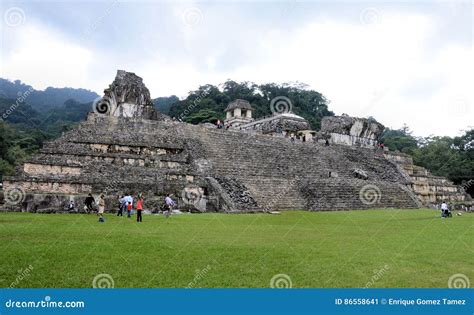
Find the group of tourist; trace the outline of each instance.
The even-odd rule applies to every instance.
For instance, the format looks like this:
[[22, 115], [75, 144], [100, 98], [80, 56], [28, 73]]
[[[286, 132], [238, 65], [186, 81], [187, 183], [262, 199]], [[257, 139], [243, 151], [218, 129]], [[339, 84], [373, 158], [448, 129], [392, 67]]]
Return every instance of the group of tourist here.
[[224, 124], [225, 123], [220, 120], [217, 120], [216, 125], [217, 129], [229, 129], [230, 127], [229, 123], [226, 127]]
[[[144, 199], [142, 195], [143, 194], [139, 194], [134, 205], [134, 198], [130, 194], [126, 195], [119, 196], [118, 201], [118, 205], [117, 216], [123, 216], [124, 212], [126, 212], [128, 218], [131, 218], [136, 209], [137, 222], [142, 222], [143, 220]], [[172, 198], [172, 194], [167, 194], [164, 201], [164, 205], [161, 210], [164, 215], [168, 218], [172, 213], [173, 209], [177, 204]], [[97, 204], [97, 214], [99, 217], [99, 222], [104, 222], [105, 202], [105, 196], [102, 192], [99, 197]], [[91, 213], [96, 211], [95, 207], [96, 201], [90, 192], [84, 202], [84, 213]], [[71, 200], [69, 206], [69, 211], [75, 211], [75, 206], [74, 201]]]

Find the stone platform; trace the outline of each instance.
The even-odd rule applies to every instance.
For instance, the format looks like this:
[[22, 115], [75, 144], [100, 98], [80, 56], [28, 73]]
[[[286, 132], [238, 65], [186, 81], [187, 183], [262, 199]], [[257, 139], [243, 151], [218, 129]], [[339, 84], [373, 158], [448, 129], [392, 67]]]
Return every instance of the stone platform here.
[[[4, 178], [4, 191], [17, 189], [25, 193], [21, 203], [8, 206], [10, 210], [39, 212], [66, 211], [69, 200], [74, 200], [79, 210], [83, 208], [83, 200], [90, 191], [94, 194], [106, 193], [106, 209], [116, 210], [118, 195], [143, 193], [148, 207], [156, 210], [167, 193], [173, 193], [182, 206], [201, 211], [247, 212], [291, 209], [326, 210], [380, 208], [414, 208], [419, 206], [417, 199], [409, 188], [409, 182], [395, 164], [373, 150], [339, 145], [327, 146], [315, 142], [293, 143], [287, 139], [220, 129], [211, 129], [179, 122], [108, 116], [91, 113], [87, 121], [58, 139], [46, 144], [40, 152], [24, 164], [15, 176]], [[364, 186], [372, 187], [373, 198], [364, 200]], [[362, 170], [367, 176], [362, 180], [355, 170]]]
[[[68, 205], [71, 200], [75, 203], [75, 212], [83, 211], [85, 197], [91, 192], [94, 196], [105, 193], [106, 211], [117, 211], [119, 196], [143, 194], [146, 210], [158, 211], [166, 195], [173, 194], [181, 209], [193, 211], [252, 212], [263, 212], [275, 210], [335, 210], [381, 208], [416, 208], [421, 205], [413, 179], [415, 173], [411, 174], [395, 159], [385, 155], [370, 143], [367, 148], [361, 145], [366, 139], [375, 142], [382, 125], [345, 117], [328, 119], [324, 129], [333, 139], [340, 129], [344, 138], [341, 144], [326, 145], [317, 141], [295, 142], [287, 138], [235, 129], [217, 129], [174, 121], [154, 110], [150, 95], [141, 78], [132, 73], [119, 70], [114, 81], [104, 92], [103, 98], [96, 102], [86, 121], [57, 139], [48, 143], [34, 156], [18, 169], [14, 176], [4, 177], [3, 188], [6, 201], [1, 209], [9, 211], [50, 212], [68, 212]], [[330, 121], [339, 122], [333, 129]], [[346, 137], [355, 140], [347, 145]]]

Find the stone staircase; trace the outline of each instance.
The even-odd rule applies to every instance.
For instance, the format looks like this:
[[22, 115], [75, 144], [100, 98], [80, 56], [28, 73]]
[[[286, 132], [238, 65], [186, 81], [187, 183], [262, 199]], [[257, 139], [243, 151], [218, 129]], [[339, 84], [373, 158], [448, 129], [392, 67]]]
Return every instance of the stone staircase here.
[[[407, 186], [406, 178], [400, 172], [395, 165], [373, 150], [342, 146], [325, 146], [314, 142], [302, 143], [293, 143], [287, 139], [261, 135], [255, 135], [234, 131], [202, 128], [198, 126], [182, 125], [187, 139], [199, 143], [200, 150], [194, 153], [193, 159], [207, 159], [212, 167], [210, 172], [216, 176], [234, 177], [248, 188], [262, 210], [285, 209], [310, 209], [315, 210], [354, 209], [383, 207], [404, 208], [415, 208], [419, 205]], [[360, 192], [365, 185], [374, 185], [379, 198], [373, 203], [361, 201]], [[367, 174], [367, 180], [357, 179], [354, 172], [357, 168]]]
[[[292, 209], [323, 210], [377, 208], [413, 208], [419, 206], [407, 186], [407, 179], [394, 164], [373, 150], [338, 145], [325, 146], [315, 142], [294, 143], [284, 138], [219, 129], [213, 129], [172, 121], [160, 121], [91, 115], [87, 121], [58, 139], [49, 143], [20, 169], [15, 176], [4, 178], [5, 188], [16, 187], [23, 189], [26, 194], [25, 201], [15, 210], [32, 211], [62, 211], [72, 198], [81, 206], [87, 193], [107, 193], [106, 207], [115, 209], [118, 195], [144, 193], [148, 204], [157, 208], [167, 193], [174, 193], [179, 200], [183, 189], [191, 185], [201, 187], [209, 209], [232, 212], [237, 211], [247, 212]], [[363, 203], [359, 192], [367, 185], [372, 185], [379, 196], [375, 203]]]

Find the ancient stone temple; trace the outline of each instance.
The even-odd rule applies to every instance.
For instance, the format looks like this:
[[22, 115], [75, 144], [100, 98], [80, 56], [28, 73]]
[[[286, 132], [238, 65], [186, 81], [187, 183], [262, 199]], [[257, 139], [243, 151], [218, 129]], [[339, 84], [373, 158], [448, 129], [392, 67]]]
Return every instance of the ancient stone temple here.
[[253, 121], [252, 114], [253, 109], [248, 101], [240, 99], [238, 99], [228, 104], [225, 110], [226, 118], [224, 122], [226, 126], [234, 127], [238, 127], [242, 125]]
[[[378, 208], [415, 208], [422, 205], [413, 188], [413, 178], [396, 162], [377, 150], [351, 145], [325, 144], [317, 141], [293, 142], [286, 138], [234, 129], [217, 129], [175, 121], [155, 111], [152, 105], [149, 92], [139, 77], [132, 73], [118, 71], [117, 76], [83, 123], [75, 129], [48, 143], [19, 169], [14, 176], [3, 178], [5, 195], [15, 192], [22, 194], [18, 202], [6, 204], [6, 210], [39, 212], [66, 211], [71, 200], [75, 202], [75, 211], [82, 211], [87, 194], [106, 194], [106, 211], [116, 211], [118, 197], [123, 194], [144, 195], [146, 209], [157, 210], [167, 194], [172, 193], [181, 208], [197, 211], [250, 212], [293, 209], [326, 210]], [[347, 136], [356, 135], [360, 138], [372, 139], [380, 131], [363, 123], [340, 134]], [[310, 128], [296, 117], [290, 117], [295, 119], [303, 130]], [[331, 135], [337, 131], [326, 126], [324, 132]]]

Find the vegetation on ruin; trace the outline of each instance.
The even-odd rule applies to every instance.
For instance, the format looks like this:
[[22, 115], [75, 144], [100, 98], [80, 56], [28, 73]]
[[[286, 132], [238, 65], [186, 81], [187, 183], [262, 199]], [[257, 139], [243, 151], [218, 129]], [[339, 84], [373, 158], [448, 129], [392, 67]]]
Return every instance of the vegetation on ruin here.
[[[272, 277], [277, 274], [287, 274], [295, 287], [373, 287], [446, 287], [450, 276], [459, 272], [473, 279], [474, 264], [471, 258], [474, 241], [472, 230], [474, 214], [465, 214], [442, 220], [436, 210], [387, 210], [318, 212], [289, 211], [278, 215], [259, 214], [247, 215], [201, 214], [185, 214], [167, 219], [161, 216], [145, 215], [143, 223], [139, 224], [133, 219], [106, 214], [106, 223], [98, 223], [96, 215], [12, 213], [0, 213], [1, 236], [0, 287], [8, 287], [16, 279], [17, 273], [31, 266], [33, 271], [18, 283], [17, 287], [91, 287], [93, 278], [100, 273], [111, 274], [117, 287], [186, 287], [191, 283], [196, 287], [268, 287]], [[370, 282], [377, 273], [381, 274], [378, 280]], [[203, 276], [196, 280], [197, 273]]]
[[447, 177], [455, 183], [463, 186], [472, 196], [474, 192], [474, 185], [471, 183], [474, 178], [474, 129], [467, 130], [460, 136], [452, 138], [450, 137], [415, 137], [406, 125], [404, 127], [398, 130], [394, 130], [386, 129], [382, 136], [382, 140], [389, 149], [394, 151], [398, 151], [409, 154], [413, 157], [414, 164], [427, 168], [435, 175], [440, 176]]
[[[0, 120], [0, 177], [12, 174], [15, 166], [20, 165], [26, 158], [39, 149], [44, 141], [56, 138], [63, 132], [71, 129], [86, 117], [92, 106], [91, 101], [98, 96], [93, 92], [81, 89], [61, 88], [48, 88], [43, 91], [36, 91], [30, 86], [18, 81], [11, 82], [0, 78], [0, 114], [11, 113]], [[270, 102], [275, 96], [286, 96], [291, 100], [293, 112], [308, 119], [314, 129], [319, 130], [322, 116], [333, 115], [328, 107], [329, 103], [321, 93], [310, 89], [305, 85], [300, 83], [274, 84], [276, 83], [258, 84], [250, 82], [237, 82], [229, 80], [218, 86], [208, 84], [190, 92], [186, 99], [180, 100], [175, 96], [154, 98], [155, 108], [172, 116], [194, 124], [214, 121], [224, 118], [224, 109], [230, 101], [240, 98], [250, 101], [255, 110], [254, 117], [271, 115]], [[472, 182], [474, 175], [474, 156], [473, 143], [474, 129], [465, 131], [463, 135], [456, 137], [415, 137], [406, 125], [398, 130], [386, 129], [382, 139], [387, 147], [412, 155], [415, 164], [426, 168], [436, 175], [447, 177], [459, 185], [463, 184], [468, 192], [474, 193]], [[15, 106], [18, 95], [27, 95], [24, 101]]]
[[208, 84], [201, 86], [196, 90], [190, 92], [186, 99], [172, 104], [169, 110], [168, 114], [173, 117], [179, 117], [189, 108], [193, 109], [191, 113], [183, 117], [183, 120], [191, 123], [204, 122], [209, 122], [214, 123], [219, 119], [223, 120], [226, 117], [224, 111], [230, 101], [240, 98], [249, 101], [254, 109], [254, 117], [257, 118], [273, 114], [270, 107], [271, 100], [277, 97], [286, 97], [291, 100], [291, 105], [286, 106], [286, 109], [291, 109], [294, 113], [303, 117], [309, 121], [313, 129], [319, 130], [322, 117], [335, 114], [328, 109], [328, 100], [320, 93], [310, 89], [307, 85], [300, 83], [292, 83], [278, 84], [274, 83], [258, 84], [251, 82], [237, 82], [229, 80], [217, 86]]

